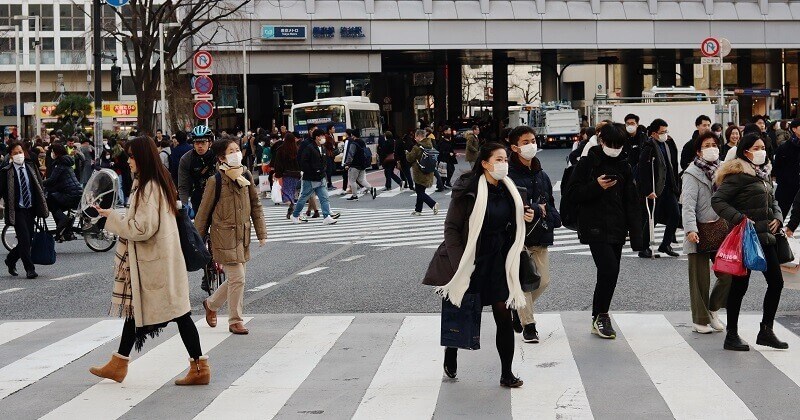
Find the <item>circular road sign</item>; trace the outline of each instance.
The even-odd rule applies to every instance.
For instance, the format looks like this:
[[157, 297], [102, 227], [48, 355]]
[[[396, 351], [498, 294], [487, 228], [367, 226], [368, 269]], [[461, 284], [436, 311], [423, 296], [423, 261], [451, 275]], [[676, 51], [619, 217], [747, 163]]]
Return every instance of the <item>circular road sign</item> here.
[[720, 51], [720, 42], [716, 38], [710, 37], [704, 40], [701, 45], [700, 49], [703, 56], [708, 57], [714, 57], [719, 55]]
[[194, 66], [198, 69], [203, 70], [210, 68], [213, 61], [211, 54], [207, 51], [199, 51], [194, 54], [193, 59]]
[[730, 54], [732, 50], [732, 46], [730, 42], [727, 38], [721, 38], [719, 39], [720, 47], [720, 56], [724, 58]]
[[107, 0], [106, 3], [113, 7], [121, 7], [129, 3], [129, 0]]
[[194, 79], [194, 88], [198, 93], [203, 95], [208, 94], [213, 90], [213, 83], [212, 79], [207, 76], [199, 76]]
[[213, 105], [208, 101], [198, 101], [194, 106], [194, 112], [195, 116], [199, 119], [206, 119], [210, 118], [213, 114]]

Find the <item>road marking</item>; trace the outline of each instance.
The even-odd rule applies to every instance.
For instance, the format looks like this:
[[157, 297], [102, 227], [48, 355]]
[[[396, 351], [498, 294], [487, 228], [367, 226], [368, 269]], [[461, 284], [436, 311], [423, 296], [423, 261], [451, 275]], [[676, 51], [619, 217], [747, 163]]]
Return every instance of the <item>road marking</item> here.
[[297, 273], [298, 276], [303, 276], [308, 275], [325, 270], [326, 269], [330, 267], [316, 267], [311, 269]]
[[11, 293], [18, 291], [24, 290], [24, 288], [9, 288], [11, 289], [0, 290], [0, 294], [4, 294]]
[[306, 379], [322, 358], [326, 354], [352, 322], [354, 316], [306, 316], [271, 349], [229, 387], [218, 395], [195, 419], [242, 418], [273, 418]]
[[613, 317], [645, 370], [672, 412], [675, 419], [692, 419], [708, 417], [709, 401], [714, 401], [714, 418], [756, 419], [744, 402], [734, 393], [708, 364], [689, 345], [662, 314], [614, 314]]
[[[771, 363], [795, 383], [800, 385], [800, 365], [798, 362], [797, 355], [790, 353], [790, 350], [780, 350], [754, 344], [753, 348], [758, 351]], [[748, 337], [756, 337], [760, 329], [761, 315], [740, 315], [739, 322], [739, 332], [741, 336]], [[794, 350], [800, 348], [800, 338], [778, 322], [773, 322], [773, 329], [777, 337], [789, 344], [789, 349]]]
[[92, 274], [93, 273], [88, 272], [84, 272], [82, 273], [78, 273], [50, 279], [52, 281], [57, 281], [66, 280], [70, 279], [84, 276]]
[[391, 190], [385, 191], [377, 197], [380, 198], [388, 198], [396, 196], [402, 193], [408, 191], [412, 191], [407, 189], [396, 188]]
[[279, 284], [276, 282], [269, 282], [253, 288], [246, 291], [250, 292], [256, 292], [261, 291], [276, 285]]
[[7, 322], [0, 325], [0, 345], [4, 344], [11, 341], [28, 334], [52, 323], [52, 321], [44, 321], [42, 322]]
[[364, 257], [364, 255], [353, 255], [353, 256], [342, 259], [339, 261], [346, 262], [350, 262], [360, 258]]
[[[175, 335], [133, 361], [122, 386], [106, 378], [76, 397], [41, 418], [43, 419], [94, 418], [115, 419], [122, 416], [187, 368], [188, 363], [184, 345], [179, 334]], [[207, 353], [232, 334], [225, 328], [212, 329], [206, 325], [204, 318], [194, 324], [198, 327], [202, 349]], [[218, 321], [222, 325], [227, 325], [227, 317], [220, 317]], [[247, 323], [251, 318], [244, 318], [242, 323]]]
[[122, 330], [122, 320], [103, 320], [91, 326], [12, 363], [0, 369], [0, 400], [38, 381], [118, 336]]
[[563, 325], [559, 314], [536, 314], [537, 321], [541, 342], [535, 345], [526, 344], [518, 337], [516, 349], [520, 363], [519, 370], [528, 373], [532, 378], [522, 387], [511, 391], [512, 418], [519, 419], [543, 418], [552, 419], [593, 419], [592, 413], [582, 380], [579, 372]]
[[401, 412], [403, 418], [429, 419], [433, 417], [442, 381], [442, 363], [443, 353], [439, 342], [441, 323], [439, 316], [406, 316], [392, 343], [361, 401], [352, 419], [363, 420], [396, 418]]
[[562, 181], [557, 181], [553, 187], [553, 192], [560, 191], [561, 189], [561, 185]]

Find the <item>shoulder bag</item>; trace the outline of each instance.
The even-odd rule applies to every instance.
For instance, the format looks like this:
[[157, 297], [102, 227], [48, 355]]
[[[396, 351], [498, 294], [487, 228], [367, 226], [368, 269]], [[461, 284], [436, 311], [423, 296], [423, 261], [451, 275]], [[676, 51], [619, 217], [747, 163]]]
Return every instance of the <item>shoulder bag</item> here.
[[525, 292], [532, 292], [536, 290], [540, 287], [541, 280], [541, 276], [536, 265], [534, 260], [527, 249], [522, 249], [520, 256], [520, 268], [519, 279], [522, 291]]
[[774, 235], [776, 239], [776, 246], [778, 259], [780, 264], [791, 262], [794, 260], [794, 255], [792, 251], [791, 247], [785, 234], [783, 230], [779, 230], [779, 232]]
[[31, 254], [31, 263], [38, 265], [53, 265], [56, 261], [55, 240], [47, 228], [46, 220], [42, 219], [38, 219], [34, 226], [34, 233], [32, 241]]
[[716, 252], [720, 247], [730, 231], [728, 224], [724, 219], [720, 218], [717, 221], [697, 224], [698, 228], [699, 243], [697, 245], [697, 253], [701, 253]]

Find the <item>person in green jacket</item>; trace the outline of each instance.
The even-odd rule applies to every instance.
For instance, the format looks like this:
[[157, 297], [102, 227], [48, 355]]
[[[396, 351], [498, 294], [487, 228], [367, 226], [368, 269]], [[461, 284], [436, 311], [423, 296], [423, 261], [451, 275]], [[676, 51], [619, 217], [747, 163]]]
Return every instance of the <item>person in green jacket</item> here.
[[412, 167], [412, 177], [415, 185], [414, 187], [416, 194], [416, 202], [415, 209], [412, 213], [413, 216], [422, 216], [423, 203], [428, 205], [433, 211], [434, 215], [438, 214], [439, 210], [439, 204], [427, 194], [426, 189], [432, 186], [434, 182], [434, 173], [424, 173], [419, 165], [419, 161], [423, 155], [423, 149], [429, 150], [433, 150], [433, 145], [431, 139], [427, 138], [424, 130], [417, 130], [415, 133], [415, 140], [417, 144], [412, 147], [411, 151], [407, 152], [406, 156], [409, 163]]
[[471, 132], [466, 135], [466, 161], [470, 163], [470, 164], [474, 164], [477, 158], [480, 147], [480, 142], [479, 138], [480, 130], [479, 126], [474, 125]]

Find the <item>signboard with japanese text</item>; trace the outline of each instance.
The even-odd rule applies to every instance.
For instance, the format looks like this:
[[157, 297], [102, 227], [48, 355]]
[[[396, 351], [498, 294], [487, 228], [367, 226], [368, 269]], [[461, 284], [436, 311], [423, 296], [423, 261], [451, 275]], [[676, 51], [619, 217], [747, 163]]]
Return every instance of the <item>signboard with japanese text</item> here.
[[263, 25], [261, 29], [261, 38], [264, 40], [305, 40], [307, 36], [307, 27], [304, 25]]

